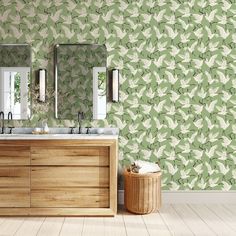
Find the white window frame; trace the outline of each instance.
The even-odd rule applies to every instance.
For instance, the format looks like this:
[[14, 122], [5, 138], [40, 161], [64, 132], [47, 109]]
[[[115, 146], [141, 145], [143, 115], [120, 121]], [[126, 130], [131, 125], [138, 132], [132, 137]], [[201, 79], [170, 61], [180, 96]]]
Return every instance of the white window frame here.
[[20, 117], [18, 118], [16, 116], [16, 119], [27, 119], [30, 117], [30, 110], [28, 107], [28, 75], [30, 72], [31, 68], [29, 67], [0, 67], [0, 100], [1, 98], [0, 106], [0, 110], [6, 111], [4, 112], [7, 113], [11, 110], [8, 111], [8, 108], [5, 108], [4, 105], [5, 104], [4, 97], [3, 86], [4, 88], [4, 73], [7, 72], [15, 72], [20, 74], [21, 78], [21, 83], [20, 87], [21, 89], [20, 93], [21, 99], [20, 101], [21, 107]]
[[[106, 118], [107, 108], [107, 97], [108, 96], [104, 95], [105, 99], [105, 107], [103, 107], [103, 111], [105, 112], [101, 112], [101, 110], [99, 110], [99, 106], [98, 91], [98, 75], [100, 72], [105, 73], [107, 72], [107, 68], [105, 67], [93, 67], [93, 119], [104, 119]], [[107, 81], [106, 82], [107, 84]]]

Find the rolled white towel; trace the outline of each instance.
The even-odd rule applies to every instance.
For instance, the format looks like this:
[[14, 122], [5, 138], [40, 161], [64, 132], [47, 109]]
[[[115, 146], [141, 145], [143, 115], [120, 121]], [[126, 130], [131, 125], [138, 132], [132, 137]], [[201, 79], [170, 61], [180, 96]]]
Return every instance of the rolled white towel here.
[[138, 160], [134, 162], [134, 164], [137, 168], [138, 169], [138, 173], [143, 174], [148, 173], [159, 172], [161, 170], [158, 164], [145, 161], [139, 160]]

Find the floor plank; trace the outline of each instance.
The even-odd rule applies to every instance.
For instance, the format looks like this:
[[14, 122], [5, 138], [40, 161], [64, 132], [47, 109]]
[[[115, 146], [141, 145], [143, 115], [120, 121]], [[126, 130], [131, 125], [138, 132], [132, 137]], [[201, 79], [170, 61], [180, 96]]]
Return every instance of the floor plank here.
[[7, 218], [0, 226], [0, 235], [12, 235], [16, 233], [19, 228], [23, 223], [25, 219], [24, 218], [14, 217], [10, 217], [12, 218]]
[[0, 225], [8, 218], [1, 217], [0, 220]]
[[83, 228], [84, 224], [84, 217], [73, 217], [69, 218], [65, 218], [65, 220], [61, 230], [60, 236], [78, 236], [82, 235]]
[[229, 211], [235, 215], [236, 215], [236, 205], [234, 204], [224, 204], [224, 207], [228, 209]]
[[160, 211], [160, 213], [165, 222], [172, 234], [176, 236], [179, 235], [184, 235], [188, 236], [193, 235], [193, 234], [186, 224], [184, 222], [176, 212], [172, 206], [170, 205], [163, 205]]
[[163, 205], [159, 213], [144, 215], [137, 215], [129, 213], [122, 209], [118, 213], [115, 217], [84, 217], [50, 217], [46, 218], [42, 217], [27, 217], [23, 218], [19, 217], [0, 217], [0, 236], [6, 235], [31, 236], [37, 235], [42, 236], [82, 236], [140, 236], [149, 236], [182, 235], [191, 236], [189, 235], [206, 236], [210, 235], [235, 236], [236, 234], [236, 205], [230, 205], [216, 204], [212, 205], [194, 204], [176, 204], [172, 205]]
[[149, 235], [145, 224], [143, 219], [141, 215], [135, 215], [127, 212], [123, 212], [123, 218], [125, 225], [126, 232], [128, 236], [144, 236]]
[[150, 214], [144, 215], [142, 216], [147, 228], [147, 230], [150, 236], [155, 236], [159, 235], [163, 236], [167, 236], [171, 235], [171, 233], [163, 220], [160, 214], [158, 213], [152, 213], [154, 214]]
[[64, 222], [64, 218], [62, 217], [49, 217], [51, 218], [46, 218], [39, 230], [37, 236], [58, 236], [61, 230], [62, 226]]
[[110, 217], [104, 218], [105, 232], [104, 236], [126, 236], [126, 232], [124, 223], [122, 215], [117, 215], [114, 217]]
[[32, 236], [37, 235], [38, 232], [45, 219], [44, 217], [38, 217], [34, 218], [29, 217], [31, 218], [26, 218], [22, 225], [20, 227], [17, 231], [15, 235], [20, 236]]
[[84, 219], [84, 225], [82, 235], [85, 236], [94, 236], [92, 235], [100, 236], [104, 236], [105, 231], [104, 226], [104, 218], [102, 217], [89, 217]]
[[234, 214], [222, 205], [216, 204], [212, 205], [208, 205], [207, 207], [213, 212], [232, 229], [235, 231], [235, 236], [236, 234], [236, 215]]
[[204, 221], [202, 221], [200, 217], [190, 208], [185, 204], [174, 204], [173, 206], [176, 211], [178, 214], [195, 235], [209, 236], [216, 235], [207, 225]]
[[192, 210], [194, 210], [203, 221], [218, 235], [235, 235], [235, 234], [231, 228], [227, 225], [216, 215], [209, 209], [206, 206], [197, 204], [193, 204], [189, 205]]

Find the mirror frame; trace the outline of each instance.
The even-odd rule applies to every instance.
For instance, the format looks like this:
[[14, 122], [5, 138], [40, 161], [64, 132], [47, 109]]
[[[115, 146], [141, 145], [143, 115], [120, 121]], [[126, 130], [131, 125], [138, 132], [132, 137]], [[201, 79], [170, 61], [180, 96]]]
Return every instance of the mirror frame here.
[[[104, 46], [106, 49], [106, 56], [108, 55], [107, 50], [107, 48], [105, 44], [98, 44], [80, 43], [71, 43], [65, 44], [61, 43], [54, 45], [54, 70], [55, 88], [55, 118], [57, 119], [61, 119], [59, 118], [58, 117], [58, 112], [57, 108], [58, 104], [58, 72], [57, 74], [58, 69], [57, 52], [57, 48], [60, 46], [88, 46], [92, 45], [99, 46]], [[107, 97], [108, 91], [108, 75], [107, 58], [106, 61], [106, 65], [103, 67], [106, 67], [107, 72], [106, 73], [106, 101], [108, 101], [108, 95]], [[107, 102], [106, 104], [106, 113], [107, 111]], [[93, 119], [93, 116], [90, 118]], [[66, 120], [65, 117], [64, 119]], [[62, 118], [61, 120], [63, 120]], [[93, 81], [93, 78], [92, 79]]]
[[[29, 105], [30, 113], [28, 117], [28, 119], [15, 119], [17, 121], [19, 121], [30, 120], [32, 116], [33, 100], [32, 92], [33, 84], [32, 86], [33, 82], [33, 76], [32, 78], [33, 74], [32, 61], [32, 45], [27, 43], [0, 43], [0, 46], [28, 46], [30, 50], [30, 54], [29, 57], [30, 55], [29, 61], [30, 59], [30, 78], [29, 80], [30, 84], [29, 88], [30, 100], [29, 98], [30, 103]], [[7, 118], [4, 119], [7, 120]], [[14, 121], [14, 117], [13, 119]]]

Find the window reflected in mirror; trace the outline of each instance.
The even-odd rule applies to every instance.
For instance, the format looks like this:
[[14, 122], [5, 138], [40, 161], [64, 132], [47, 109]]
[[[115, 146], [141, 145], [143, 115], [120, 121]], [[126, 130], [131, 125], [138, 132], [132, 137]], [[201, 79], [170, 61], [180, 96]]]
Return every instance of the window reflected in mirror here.
[[5, 115], [5, 120], [7, 117], [7, 115], [10, 111], [13, 115], [13, 120], [20, 120], [29, 119], [31, 114], [30, 108], [31, 104], [30, 91], [30, 87], [31, 63], [31, 50], [29, 45], [8, 45], [0, 45], [0, 111], [3, 111]]
[[0, 67], [0, 89], [1, 87], [0, 94], [1, 95], [0, 102], [0, 110], [4, 112], [4, 114], [9, 114], [7, 113], [12, 112], [14, 119], [28, 119], [30, 112], [29, 87], [30, 89], [30, 68], [28, 67], [22, 68], [24, 67]]
[[106, 117], [106, 108], [107, 98], [106, 94], [107, 82], [107, 74], [106, 67], [94, 67], [93, 70], [93, 119], [105, 119]]

